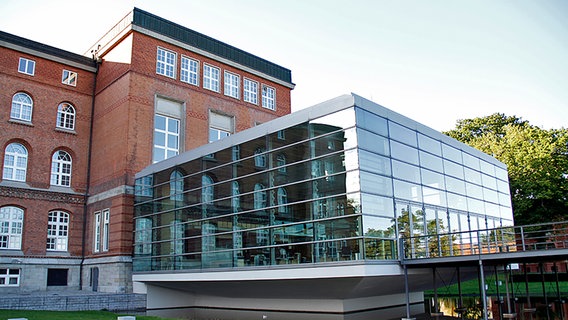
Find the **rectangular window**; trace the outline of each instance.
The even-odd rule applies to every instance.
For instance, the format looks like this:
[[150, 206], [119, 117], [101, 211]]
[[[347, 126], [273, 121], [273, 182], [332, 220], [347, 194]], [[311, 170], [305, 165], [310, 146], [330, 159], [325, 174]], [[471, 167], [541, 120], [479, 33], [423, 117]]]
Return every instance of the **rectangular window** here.
[[20, 274], [20, 269], [0, 268], [0, 287], [7, 286], [19, 286]]
[[239, 99], [239, 86], [240, 78], [238, 75], [225, 71], [224, 74], [224, 94], [231, 97], [238, 99]]
[[94, 252], [100, 252], [101, 244], [101, 233], [100, 235], [101, 227], [101, 213], [99, 212], [95, 212], [94, 227]]
[[154, 130], [154, 139], [153, 162], [158, 162], [176, 155], [179, 154], [179, 150], [180, 120], [162, 115], [156, 113], [155, 117]]
[[203, 69], [203, 87], [206, 89], [211, 90], [217, 92], [219, 92], [220, 69], [209, 65], [204, 64]]
[[244, 79], [244, 101], [247, 102], [254, 104], [258, 104], [258, 82], [245, 78]]
[[103, 224], [102, 245], [102, 250], [106, 252], [107, 251], [109, 250], [109, 239], [110, 231], [109, 233], [110, 221], [110, 213], [109, 209], [105, 209], [107, 210], [103, 210]]
[[262, 105], [263, 107], [271, 110], [275, 110], [275, 90], [274, 88], [263, 85], [262, 88]]
[[163, 49], [158, 47], [157, 50], [157, 56], [156, 73], [172, 78], [175, 78], [175, 73], [176, 53], [168, 50]]
[[33, 76], [35, 72], [35, 61], [24, 58], [19, 58], [18, 72], [26, 74], [31, 75]]
[[62, 77], [62, 83], [68, 85], [72, 86], [76, 86], [77, 80], [77, 73], [75, 72], [70, 71], [66, 70], [63, 70]]
[[199, 61], [182, 56], [181, 60], [180, 81], [188, 83], [194, 85], [198, 85], [198, 79]]
[[233, 129], [234, 118], [230, 116], [224, 115], [214, 112], [209, 112], [209, 143], [219, 140], [226, 137], [230, 135], [234, 132]]
[[47, 286], [67, 286], [68, 282], [68, 269], [50, 269], [49, 267], [47, 275]]

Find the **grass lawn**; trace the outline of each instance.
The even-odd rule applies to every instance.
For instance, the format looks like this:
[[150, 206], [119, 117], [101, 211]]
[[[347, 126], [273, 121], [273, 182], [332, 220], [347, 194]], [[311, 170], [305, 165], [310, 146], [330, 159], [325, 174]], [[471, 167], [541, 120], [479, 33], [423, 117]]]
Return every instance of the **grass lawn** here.
[[[105, 311], [49, 311], [15, 310], [0, 310], [0, 319], [19, 318], [26, 318], [29, 320], [116, 320], [118, 316], [123, 315]], [[177, 320], [170, 318], [164, 318], [149, 316], [144, 316], [136, 315], [136, 320]]]

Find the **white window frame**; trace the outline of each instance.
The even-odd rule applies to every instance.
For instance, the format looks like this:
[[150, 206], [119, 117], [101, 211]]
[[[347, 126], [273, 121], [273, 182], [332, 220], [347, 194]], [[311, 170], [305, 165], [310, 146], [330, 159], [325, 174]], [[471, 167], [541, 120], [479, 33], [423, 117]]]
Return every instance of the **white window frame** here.
[[69, 153], [63, 150], [59, 150], [54, 153], [52, 157], [51, 176], [51, 185], [58, 186], [69, 187], [71, 186], [72, 164], [72, 159]]
[[268, 198], [266, 189], [264, 185], [260, 183], [256, 183], [254, 187], [253, 200], [254, 209], [257, 210], [261, 210], [265, 208], [266, 208]]
[[23, 92], [17, 92], [13, 97], [11, 107], [10, 118], [16, 120], [30, 122], [32, 121], [33, 107], [33, 101], [31, 97], [27, 94]]
[[245, 102], [248, 102], [253, 104], [258, 105], [258, 82], [250, 79], [244, 78], [243, 89], [243, 97]]
[[209, 205], [213, 204], [214, 198], [214, 185], [213, 187], [214, 180], [208, 175], [203, 175], [202, 178], [202, 192], [201, 199], [203, 204], [207, 204]]
[[259, 168], [265, 168], [267, 165], [267, 161], [266, 154], [264, 148], [263, 148], [260, 147], [255, 150], [255, 154], [254, 158], [255, 166]]
[[[17, 268], [0, 268], [0, 287], [18, 287], [20, 284], [20, 279], [21, 269]], [[11, 283], [12, 281], [10, 280], [15, 280], [15, 283]], [[16, 271], [18, 272], [13, 272]]]
[[180, 81], [193, 85], [198, 86], [199, 84], [199, 61], [182, 55], [181, 58]]
[[33, 76], [35, 75], [35, 62], [36, 61], [21, 57], [19, 58], [18, 71], [20, 73], [21, 73]]
[[69, 214], [63, 211], [59, 211], [55, 210], [48, 213], [48, 228], [46, 250], [49, 251], [67, 251], [68, 247], [69, 216]]
[[137, 218], [135, 224], [136, 225], [135, 232], [135, 254], [146, 255], [151, 254], [152, 244], [151, 245], [152, 237], [152, 220], [149, 218]]
[[205, 64], [203, 66], [203, 88], [216, 92], [219, 92], [220, 88], [220, 68], [211, 65]]
[[240, 75], [225, 70], [224, 73], [224, 94], [227, 96], [233, 97], [234, 98], [239, 99], [240, 83]]
[[98, 211], [94, 213], [94, 244], [93, 251], [96, 253], [101, 251], [101, 213], [102, 212]]
[[276, 89], [272, 87], [263, 84], [262, 87], [262, 107], [275, 111], [276, 109]]
[[64, 69], [62, 73], [62, 83], [66, 85], [75, 86], [77, 85], [78, 77], [78, 76], [77, 72], [75, 72], [67, 70]]
[[75, 124], [75, 108], [70, 104], [65, 102], [58, 105], [56, 127], [59, 128], [69, 130], [74, 130]]
[[156, 73], [167, 77], [175, 79], [176, 77], [176, 68], [177, 54], [176, 52], [159, 47], [157, 47], [156, 64]]
[[20, 250], [22, 241], [24, 216], [24, 210], [20, 208], [12, 206], [5, 206], [0, 208], [0, 249], [9, 249]]
[[110, 227], [110, 209], [106, 209], [102, 211], [103, 218], [102, 235], [102, 251], [104, 252], [108, 252], [109, 250]]
[[[154, 127], [154, 134], [164, 134], [164, 145], [157, 144], [156, 138], [154, 138], [153, 157], [153, 163], [164, 160], [179, 154], [180, 150], [180, 131], [181, 123], [180, 119], [179, 119], [161, 114], [155, 114], [155, 119], [159, 117], [164, 118], [165, 122], [165, 128], [157, 128], [155, 122]], [[162, 156], [158, 161], [154, 155], [158, 152], [162, 153], [163, 158]], [[175, 123], [177, 126], [175, 129], [170, 127]], [[175, 140], [175, 145], [171, 145], [169, 144]]]
[[22, 144], [18, 143], [11, 143], [6, 147], [4, 157], [3, 175], [3, 179], [7, 180], [20, 181], [25, 182], [27, 174], [28, 152], [26, 148]]

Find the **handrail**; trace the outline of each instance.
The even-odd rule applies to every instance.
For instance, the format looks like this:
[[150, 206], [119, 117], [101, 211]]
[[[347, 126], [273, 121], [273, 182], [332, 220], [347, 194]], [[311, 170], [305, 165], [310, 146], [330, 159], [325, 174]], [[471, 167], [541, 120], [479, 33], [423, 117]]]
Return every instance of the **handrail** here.
[[448, 257], [491, 254], [510, 252], [561, 249], [568, 249], [568, 221], [564, 221], [520, 226], [504, 226], [504, 227], [424, 235], [414, 235], [410, 237], [399, 237], [400, 251], [399, 255], [401, 260], [421, 259], [437, 257]]

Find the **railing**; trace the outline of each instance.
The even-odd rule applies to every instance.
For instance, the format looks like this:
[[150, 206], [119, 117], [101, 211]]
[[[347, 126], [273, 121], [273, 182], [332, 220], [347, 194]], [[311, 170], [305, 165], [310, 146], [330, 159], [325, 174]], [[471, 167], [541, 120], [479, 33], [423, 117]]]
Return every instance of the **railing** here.
[[568, 249], [568, 221], [521, 226], [513, 226], [461, 232], [455, 232], [432, 235], [419, 235], [400, 239], [401, 259], [420, 259], [502, 253], [523, 251]]

